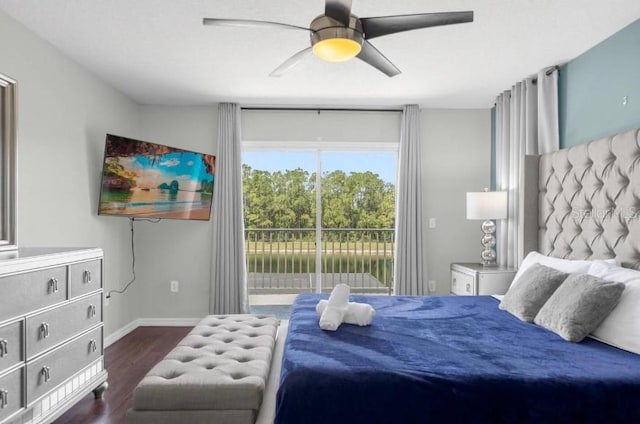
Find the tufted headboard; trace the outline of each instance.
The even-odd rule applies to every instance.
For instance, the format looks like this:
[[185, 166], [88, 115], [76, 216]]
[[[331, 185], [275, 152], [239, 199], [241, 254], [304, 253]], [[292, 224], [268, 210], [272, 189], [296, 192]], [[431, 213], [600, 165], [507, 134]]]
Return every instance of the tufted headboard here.
[[540, 156], [525, 156], [520, 203], [520, 219], [523, 224], [520, 250], [523, 255], [534, 249], [548, 256], [571, 259], [602, 259], [615, 258], [626, 267], [640, 269], [640, 129], [633, 130]]

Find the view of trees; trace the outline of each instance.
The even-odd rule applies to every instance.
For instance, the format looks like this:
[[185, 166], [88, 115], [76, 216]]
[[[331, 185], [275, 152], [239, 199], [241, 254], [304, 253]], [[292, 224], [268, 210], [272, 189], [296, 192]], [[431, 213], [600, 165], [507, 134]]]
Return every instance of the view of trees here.
[[[245, 210], [245, 228], [314, 228], [316, 215], [315, 194], [315, 186], [316, 174], [299, 168], [291, 170], [271, 172], [254, 169], [245, 164], [243, 168], [243, 187]], [[393, 184], [385, 182], [374, 172], [352, 172], [348, 174], [342, 171], [323, 172], [322, 179], [322, 208], [323, 212], [322, 227], [327, 228], [393, 228], [395, 213], [395, 188]]]

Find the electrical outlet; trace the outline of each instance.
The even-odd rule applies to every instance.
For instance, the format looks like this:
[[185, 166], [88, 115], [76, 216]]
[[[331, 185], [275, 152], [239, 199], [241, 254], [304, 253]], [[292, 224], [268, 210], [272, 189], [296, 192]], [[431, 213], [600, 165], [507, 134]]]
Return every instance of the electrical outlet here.
[[430, 218], [429, 221], [429, 228], [433, 229], [436, 228], [436, 218]]
[[170, 290], [175, 293], [179, 292], [179, 281], [177, 280], [171, 280], [170, 283]]
[[624, 96], [622, 99], [622, 105], [627, 105], [628, 103], [628, 96]]
[[428, 280], [428, 288], [431, 293], [432, 291], [432, 293], [436, 291], [436, 280]]

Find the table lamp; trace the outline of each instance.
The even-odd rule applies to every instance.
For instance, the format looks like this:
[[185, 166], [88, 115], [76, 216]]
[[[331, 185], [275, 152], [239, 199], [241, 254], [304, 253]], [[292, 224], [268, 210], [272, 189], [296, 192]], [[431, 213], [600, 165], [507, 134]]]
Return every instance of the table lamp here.
[[496, 244], [495, 235], [496, 224], [491, 220], [498, 219], [505, 219], [507, 216], [507, 191], [496, 191], [492, 192], [486, 189], [482, 192], [467, 192], [466, 204], [467, 206], [467, 219], [484, 220], [481, 227], [484, 234], [480, 242], [484, 248], [481, 254], [483, 265], [496, 265], [496, 254], [493, 248]]

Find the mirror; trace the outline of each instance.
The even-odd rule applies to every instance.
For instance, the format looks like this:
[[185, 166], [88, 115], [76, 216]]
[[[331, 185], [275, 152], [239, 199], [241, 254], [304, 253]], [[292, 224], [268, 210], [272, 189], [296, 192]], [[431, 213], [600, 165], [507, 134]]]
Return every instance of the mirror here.
[[15, 100], [16, 82], [0, 73], [0, 250], [12, 250], [17, 248], [17, 176], [16, 135], [16, 104]]

